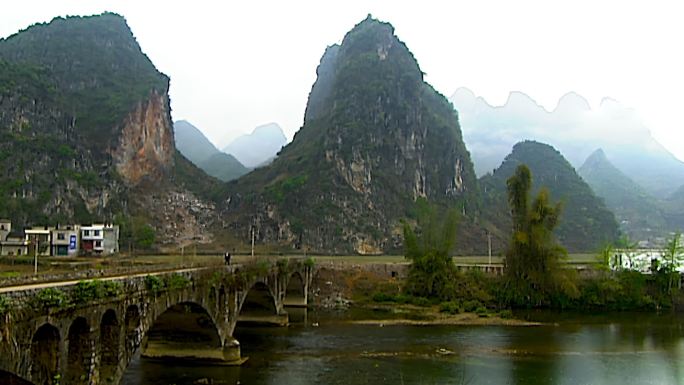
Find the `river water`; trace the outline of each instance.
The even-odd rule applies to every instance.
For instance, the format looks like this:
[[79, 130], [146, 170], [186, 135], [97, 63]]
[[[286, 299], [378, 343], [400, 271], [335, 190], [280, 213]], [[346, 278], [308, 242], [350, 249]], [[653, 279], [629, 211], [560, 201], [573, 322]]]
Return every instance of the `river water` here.
[[127, 385], [173, 384], [188, 385], [200, 379], [210, 379], [215, 384], [280, 385], [333, 384], [474, 384], [527, 384], [684, 385], [684, 316], [619, 313], [598, 316], [550, 313], [517, 314], [530, 319], [548, 322], [544, 326], [526, 327], [500, 326], [399, 326], [361, 325], [345, 322], [350, 315], [308, 313], [305, 319], [301, 314], [293, 315], [291, 326], [286, 328], [253, 327], [236, 329], [236, 338], [241, 342], [243, 355], [250, 358], [242, 367], [184, 366], [136, 358], [127, 369], [122, 384]]

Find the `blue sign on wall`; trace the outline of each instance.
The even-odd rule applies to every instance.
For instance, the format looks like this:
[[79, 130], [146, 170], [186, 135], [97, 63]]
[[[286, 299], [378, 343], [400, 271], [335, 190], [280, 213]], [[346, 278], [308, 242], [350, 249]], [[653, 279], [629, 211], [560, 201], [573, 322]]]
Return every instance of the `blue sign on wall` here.
[[70, 238], [69, 249], [72, 250], [76, 250], [76, 235], [71, 235]]

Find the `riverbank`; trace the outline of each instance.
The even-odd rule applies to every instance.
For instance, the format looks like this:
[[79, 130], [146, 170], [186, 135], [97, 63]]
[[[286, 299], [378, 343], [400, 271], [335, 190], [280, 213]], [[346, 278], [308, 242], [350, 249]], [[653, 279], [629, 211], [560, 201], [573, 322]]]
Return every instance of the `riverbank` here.
[[[349, 323], [363, 325], [374, 325], [379, 327], [400, 325], [405, 326], [427, 326], [444, 325], [467, 326], [540, 326], [544, 323], [515, 319], [510, 312], [484, 312], [479, 314], [472, 312], [453, 314], [441, 311], [440, 306], [428, 306], [424, 307], [409, 305], [383, 305], [361, 304], [356, 306], [375, 313], [373, 318], [359, 319], [350, 320]], [[382, 314], [387, 314], [387, 317], [383, 317]]]

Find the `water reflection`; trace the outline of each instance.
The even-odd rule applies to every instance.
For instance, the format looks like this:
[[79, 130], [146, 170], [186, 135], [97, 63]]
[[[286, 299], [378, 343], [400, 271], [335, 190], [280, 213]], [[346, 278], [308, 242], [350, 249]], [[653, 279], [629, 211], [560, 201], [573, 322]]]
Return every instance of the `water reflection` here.
[[201, 378], [213, 379], [215, 384], [275, 384], [284, 385], [333, 384], [469, 384], [476, 385], [571, 384], [624, 385], [635, 384], [684, 385], [684, 324], [682, 316], [663, 316], [624, 314], [606, 316], [532, 314], [530, 318], [545, 319], [551, 325], [538, 327], [467, 327], [441, 326], [425, 327], [356, 325], [340, 322], [338, 317], [317, 313], [302, 312], [291, 312], [292, 327], [286, 328], [237, 328], [236, 334], [245, 355], [251, 358], [243, 367], [197, 367], [172, 365], [137, 359], [127, 371], [122, 384], [131, 385], [166, 384], [187, 385]]

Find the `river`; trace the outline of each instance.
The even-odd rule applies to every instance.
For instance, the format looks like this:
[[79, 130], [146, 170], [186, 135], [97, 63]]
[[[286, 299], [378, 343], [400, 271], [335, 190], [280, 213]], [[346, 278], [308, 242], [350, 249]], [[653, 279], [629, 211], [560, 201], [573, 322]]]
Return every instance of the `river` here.
[[122, 385], [174, 384], [189, 385], [200, 379], [211, 379], [214, 384], [276, 385], [341, 384], [377, 385], [386, 384], [426, 384], [515, 385], [519, 384], [666, 385], [671, 384], [684, 385], [684, 316], [620, 313], [597, 316], [572, 314], [546, 313], [516, 314], [527, 318], [547, 322], [544, 326], [525, 327], [515, 326], [373, 326], [348, 323], [349, 314], [308, 313], [305, 321], [302, 314], [292, 316], [293, 321], [288, 328], [239, 327], [235, 333], [242, 346], [243, 355], [250, 359], [241, 367], [195, 366], [164, 363], [136, 357], [125, 373]]

